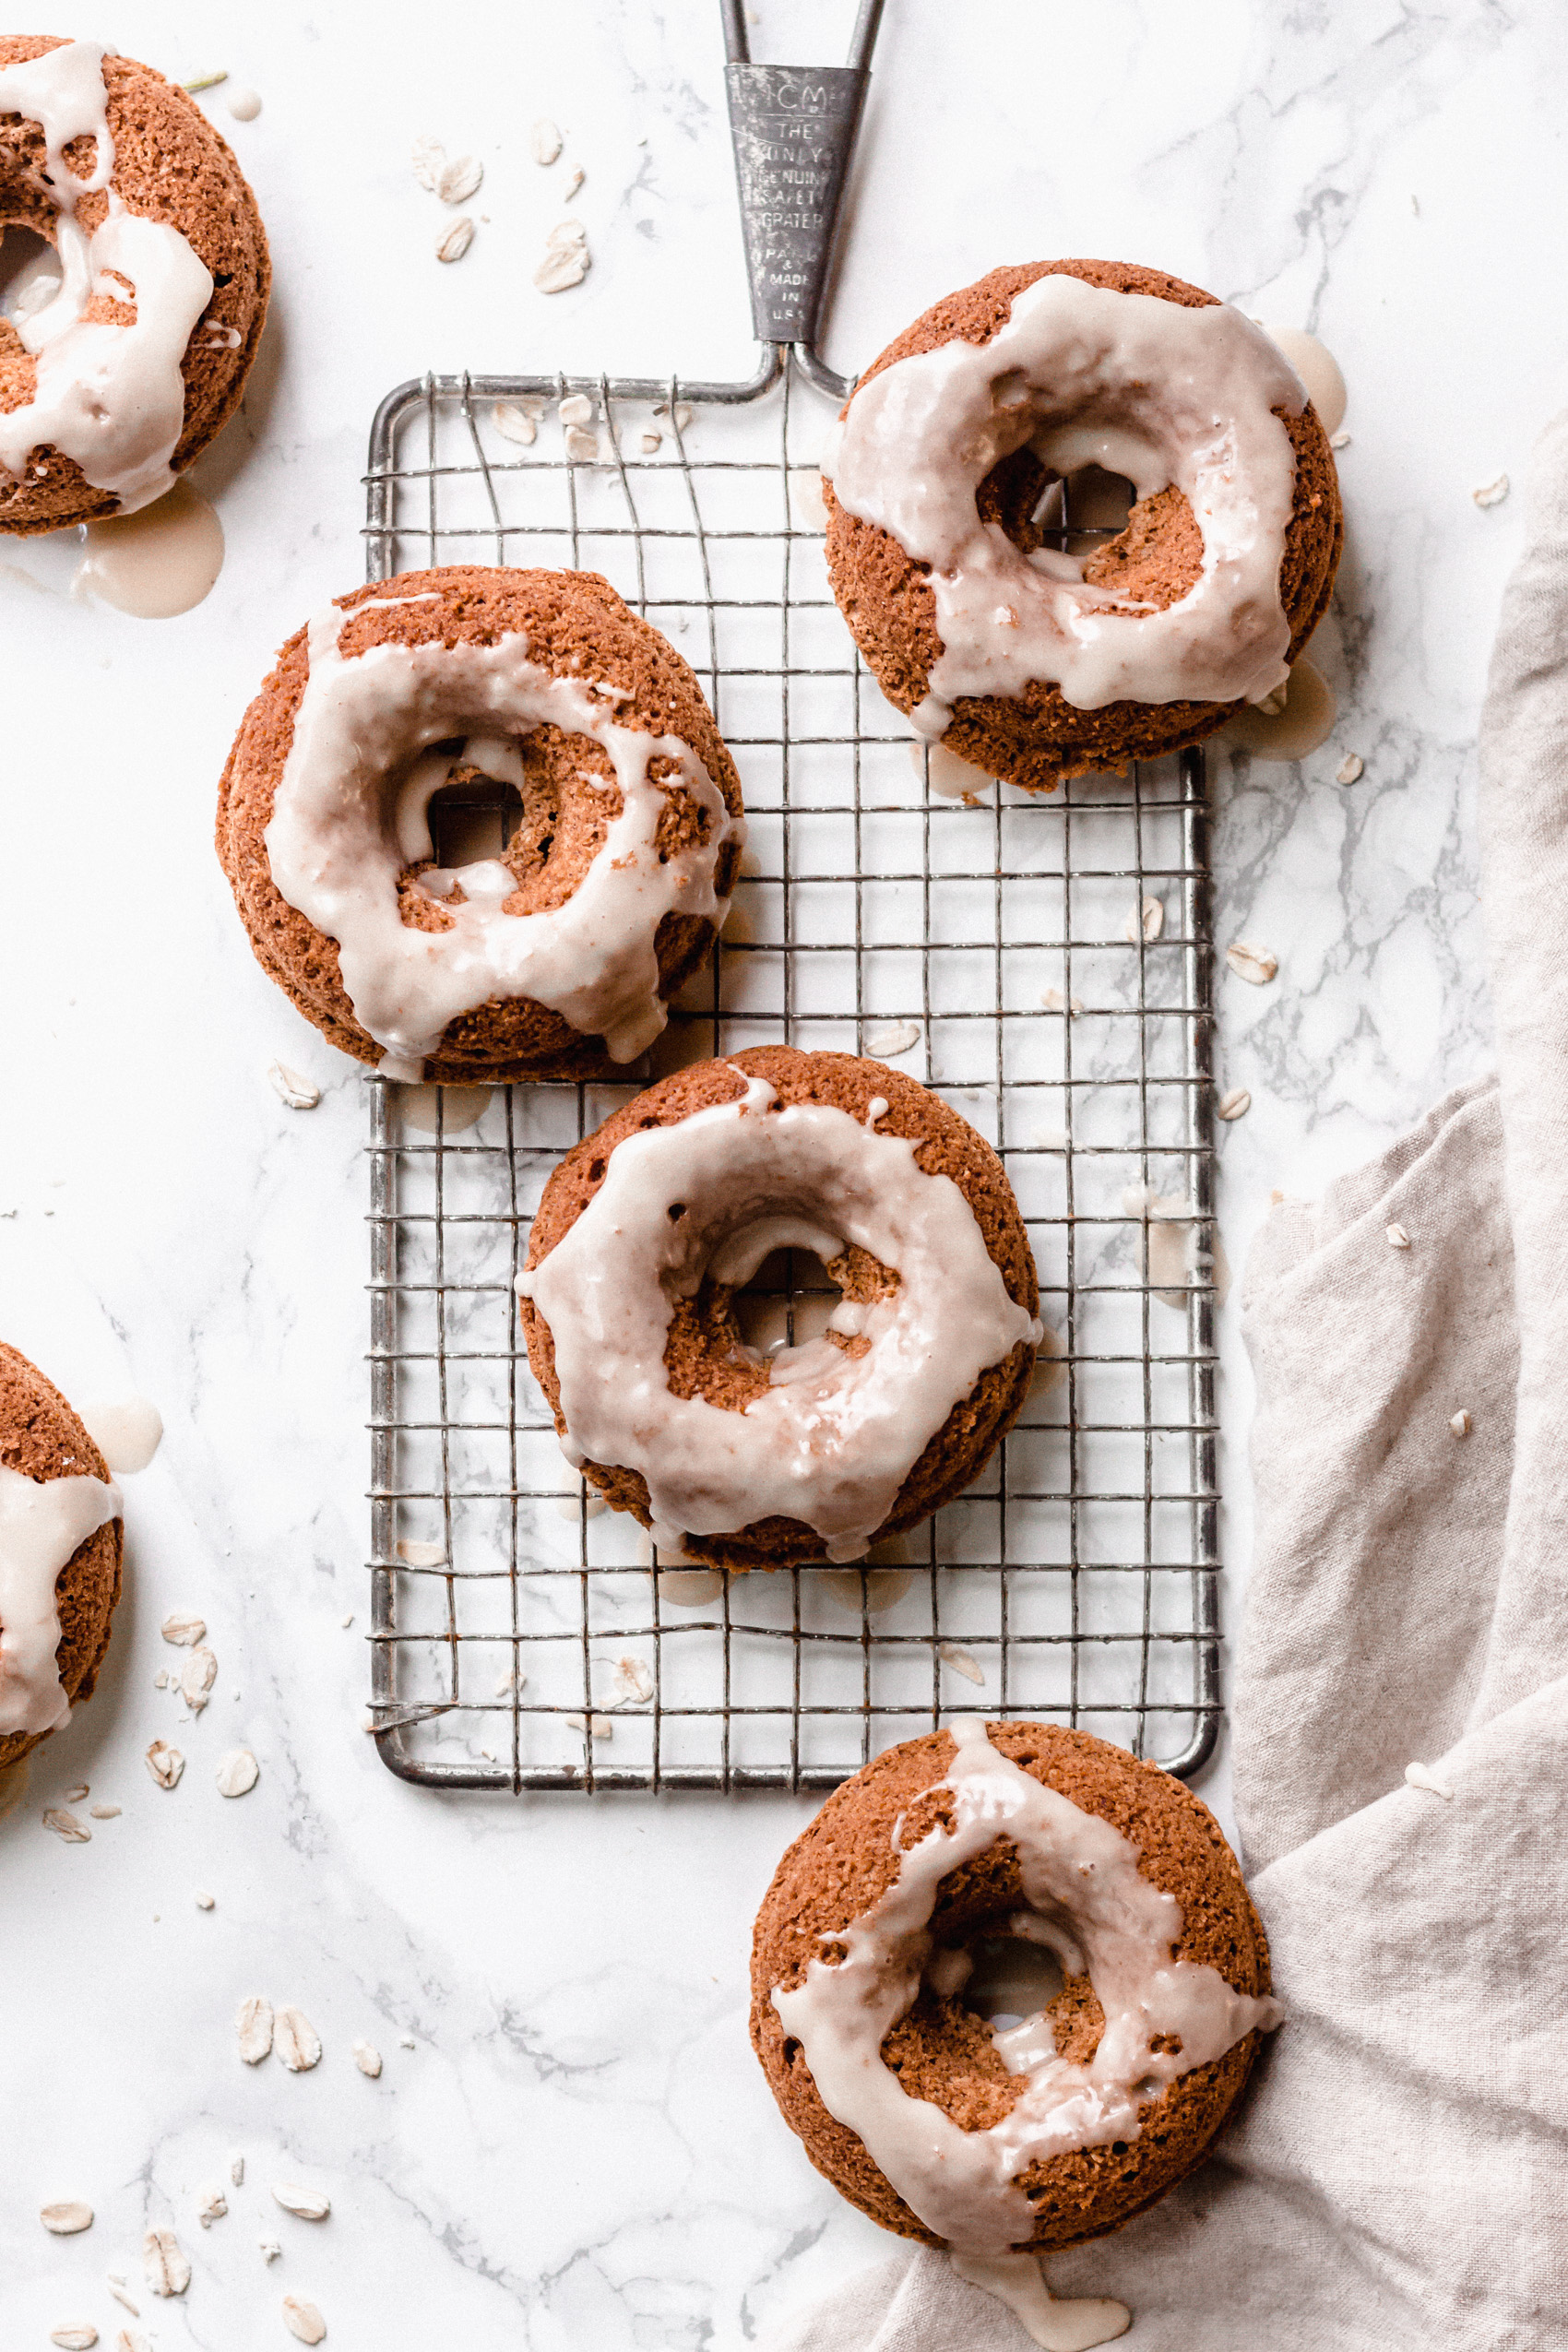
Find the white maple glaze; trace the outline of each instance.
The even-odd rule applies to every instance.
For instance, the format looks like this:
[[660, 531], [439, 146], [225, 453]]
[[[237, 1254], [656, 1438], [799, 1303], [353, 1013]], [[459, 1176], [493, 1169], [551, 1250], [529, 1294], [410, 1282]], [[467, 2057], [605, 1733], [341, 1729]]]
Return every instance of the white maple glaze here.
[[[1052, 273], [1015, 297], [1007, 322], [984, 347], [956, 339], [894, 363], [856, 391], [822, 461], [841, 505], [889, 532], [914, 560], [928, 564], [943, 648], [910, 724], [928, 741], [942, 736], [958, 695], [1017, 695], [1030, 681], [1050, 681], [1079, 709], [1129, 701], [1259, 699], [1284, 680], [1289, 628], [1277, 590], [1280, 561], [1294, 493], [1295, 455], [1277, 409], [1298, 416], [1306, 402], [1301, 381], [1265, 333], [1229, 304], [1194, 308]], [[1058, 474], [1094, 465], [1132, 481], [1140, 499], [1173, 484], [1186, 495], [1203, 539], [1202, 574], [1192, 588], [1162, 612], [1140, 608], [1084, 581], [1082, 558], [1046, 548], [1028, 556], [977, 512], [976, 491], [994, 464], [1027, 444]]]
[[122, 1515], [118, 1488], [90, 1476], [68, 1476], [40, 1481], [0, 1465], [0, 1735], [45, 1732], [56, 1727], [69, 1714], [69, 1702], [58, 1678], [55, 1655], [62, 1633], [54, 1594], [57, 1577], [79, 1546], [109, 1520]]
[[[598, 1192], [540, 1265], [517, 1278], [552, 1331], [569, 1457], [637, 1470], [647, 1482], [658, 1545], [678, 1547], [683, 1536], [727, 1534], [776, 1514], [802, 1521], [822, 1537], [831, 1561], [861, 1557], [926, 1444], [986, 1370], [1039, 1335], [1040, 1325], [1010, 1299], [965, 1194], [950, 1178], [921, 1170], [913, 1139], [874, 1132], [835, 1106], [777, 1103], [775, 1088], [737, 1070], [744, 1095], [618, 1143]], [[773, 1356], [768, 1392], [737, 1412], [671, 1394], [663, 1358], [674, 1301], [695, 1296], [706, 1275], [743, 1281], [771, 1249], [789, 1243], [835, 1252], [840, 1241], [859, 1245], [900, 1277], [894, 1293], [867, 1305], [841, 1301], [828, 1328], [864, 1336], [869, 1350], [853, 1356], [824, 1336]]]
[[85, 553], [72, 583], [75, 592], [93, 594], [135, 618], [167, 619], [187, 612], [204, 600], [220, 574], [224, 553], [223, 531], [215, 508], [183, 478], [151, 505], [87, 524]]
[[[37, 363], [32, 400], [0, 416], [0, 468], [22, 479], [30, 451], [48, 444], [75, 461], [90, 485], [117, 495], [121, 513], [130, 513], [161, 496], [174, 482], [171, 462], [184, 422], [184, 385], [180, 368], [192, 333], [206, 312], [214, 288], [211, 276], [178, 228], [131, 214], [109, 184], [115, 153], [107, 120], [102, 43], [74, 42], [0, 70], [0, 114], [16, 113], [41, 125], [47, 154], [40, 186], [53, 208], [61, 280], [53, 298], [13, 322]], [[134, 305], [134, 315], [89, 322], [82, 315], [94, 292]], [[78, 180], [65, 160], [65, 148], [82, 136], [96, 141], [92, 171]], [[83, 197], [107, 191], [108, 215], [89, 236], [77, 219]]]
[[[309, 675], [265, 838], [273, 880], [283, 897], [339, 945], [341, 980], [360, 1024], [385, 1051], [387, 1075], [418, 1079], [450, 1020], [493, 999], [529, 998], [559, 1013], [583, 1035], [603, 1035], [612, 1059], [625, 1063], [643, 1051], [667, 1023], [654, 937], [666, 912], [723, 920], [714, 873], [721, 848], [745, 836], [697, 755], [678, 737], [640, 732], [615, 720], [617, 700], [529, 659], [528, 637], [514, 631], [489, 644], [381, 644], [345, 658], [339, 645], [349, 614], [333, 605], [309, 624]], [[405, 867], [434, 855], [427, 812], [454, 762], [427, 755], [431, 743], [465, 735], [487, 743], [491, 775], [509, 758], [521, 778], [517, 740], [543, 723], [594, 739], [610, 755], [624, 801], [567, 901], [548, 912], [507, 913], [503, 903], [517, 886], [504, 864], [488, 859], [422, 877], [433, 898], [460, 884], [467, 902], [450, 906], [451, 928], [426, 932], [401, 922], [397, 888]], [[659, 856], [655, 837], [670, 789], [683, 788], [708, 815], [707, 839]], [[661, 785], [647, 774], [653, 759], [669, 760], [678, 772]]]
[[967, 2254], [954, 2251], [949, 2257], [954, 2270], [965, 2280], [1006, 2304], [1041, 2352], [1085, 2352], [1122, 2336], [1131, 2324], [1132, 2314], [1126, 2305], [1110, 2299], [1057, 2299], [1048, 2287], [1039, 2261], [1020, 2251], [991, 2255]]
[[[1030, 2239], [1034, 2218], [1027, 2196], [1011, 2183], [1030, 2164], [1076, 2148], [1138, 2137], [1141, 2109], [1182, 2073], [1218, 2057], [1255, 2028], [1270, 2030], [1281, 2021], [1277, 2002], [1237, 1993], [1214, 1968], [1170, 1957], [1183, 1927], [1180, 1905], [1138, 1871], [1138, 1850], [1111, 1824], [1045, 1787], [992, 1746], [982, 1719], [971, 1716], [949, 1727], [958, 1752], [944, 1783], [954, 1791], [954, 1828], [937, 1827], [903, 1855], [898, 1877], [870, 1910], [834, 1935], [846, 1955], [837, 1966], [813, 1959], [802, 1986], [772, 1996], [786, 2032], [798, 2040], [824, 2106], [859, 2137], [892, 2187], [926, 2226], [965, 2255], [997, 2256]], [[1009, 1922], [1052, 1944], [1075, 1974], [1087, 1970], [1106, 2018], [1095, 2057], [1086, 2065], [1057, 2057], [1046, 2012], [993, 2037], [1008, 2072], [1026, 2077], [1024, 2092], [1007, 2116], [988, 2131], [966, 2132], [932, 2102], [909, 2098], [880, 2055], [886, 2036], [915, 2001], [932, 1945], [928, 1929], [941, 1880], [1006, 1835], [1016, 1846], [1029, 1911]], [[1180, 2039], [1177, 2051], [1150, 2048], [1162, 2036]]]

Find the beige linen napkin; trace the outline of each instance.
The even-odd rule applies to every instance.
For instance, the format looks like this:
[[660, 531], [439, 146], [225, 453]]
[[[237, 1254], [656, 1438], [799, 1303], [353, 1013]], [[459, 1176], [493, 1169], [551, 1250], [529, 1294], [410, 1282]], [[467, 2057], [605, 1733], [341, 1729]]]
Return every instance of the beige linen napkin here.
[[[1199, 2173], [1120, 2233], [1049, 2263], [1057, 2294], [1118, 2296], [1134, 2310], [1129, 2352], [1542, 2352], [1568, 2339], [1568, 415], [1540, 443], [1526, 552], [1508, 590], [1481, 728], [1483, 890], [1499, 1039], [1499, 1079], [1450, 1095], [1416, 1130], [1313, 1205], [1277, 1209], [1248, 1264], [1242, 1319], [1259, 1387], [1253, 1441], [1258, 1538], [1232, 1704], [1237, 1815], [1289, 2021], [1268, 2046], [1240, 2119]], [[904, 2251], [785, 2332], [776, 2352], [1028, 2352], [1020, 2324], [931, 2252]], [[1406, 1783], [1418, 1759], [1451, 1795]]]

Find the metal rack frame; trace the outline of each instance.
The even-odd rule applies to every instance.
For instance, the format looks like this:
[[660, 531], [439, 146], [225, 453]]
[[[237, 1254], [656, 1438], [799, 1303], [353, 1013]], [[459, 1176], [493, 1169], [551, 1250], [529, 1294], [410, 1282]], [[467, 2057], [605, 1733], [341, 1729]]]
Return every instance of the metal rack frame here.
[[[1200, 753], [1034, 798], [998, 787], [987, 807], [953, 804], [908, 771], [908, 732], [866, 673], [826, 590], [820, 529], [801, 514], [815, 469], [805, 445], [828, 413], [772, 344], [747, 385], [547, 377], [428, 377], [392, 393], [374, 421], [367, 481], [368, 576], [450, 561], [591, 564], [614, 583], [692, 658], [741, 768], [764, 870], [742, 885], [704, 1006], [678, 1003], [670, 1031], [714, 1053], [768, 1039], [877, 1051], [879, 1029], [916, 1022], [920, 1075], [992, 1134], [1022, 1200], [1040, 1265], [1044, 1315], [1061, 1336], [1063, 1379], [1009, 1438], [968, 1500], [939, 1515], [893, 1569], [807, 1569], [722, 1581], [709, 1606], [676, 1600], [665, 1562], [638, 1563], [629, 1521], [600, 1515], [564, 1462], [540, 1469], [553, 1427], [529, 1372], [511, 1289], [544, 1170], [624, 1097], [591, 1087], [498, 1088], [477, 1130], [448, 1126], [448, 1090], [431, 1089], [434, 1133], [410, 1127], [410, 1091], [370, 1080], [373, 1700], [380, 1754], [395, 1773], [429, 1787], [510, 1788], [828, 1788], [887, 1742], [977, 1707], [1082, 1722], [1187, 1776], [1211, 1754], [1219, 1718], [1213, 1211], [1212, 944], [1205, 767]], [[547, 415], [530, 450], [497, 439], [491, 409], [580, 392], [595, 402], [600, 443], [593, 465], [568, 458]], [[1149, 1194], [1163, 1186], [1185, 1204], [1196, 1256], [1149, 1282]], [[637, 1662], [652, 1687], [611, 1709], [602, 1679], [617, 1650]], [[629, 448], [637, 409], [661, 403], [659, 449]], [[564, 1502], [577, 1520], [566, 1559], [543, 1515]], [[853, 968], [852, 1004], [833, 992], [830, 956]], [[910, 1001], [884, 993], [896, 972], [916, 973]], [[1146, 897], [1161, 900], [1164, 932], [1145, 936]], [[1042, 968], [1061, 976], [1056, 1005], [1040, 1004]], [[509, 1693], [480, 1680], [510, 1657]], [[1042, 1138], [1038, 1113], [1053, 1104], [1062, 1127]], [[885, 1610], [888, 1575], [912, 1580]]]

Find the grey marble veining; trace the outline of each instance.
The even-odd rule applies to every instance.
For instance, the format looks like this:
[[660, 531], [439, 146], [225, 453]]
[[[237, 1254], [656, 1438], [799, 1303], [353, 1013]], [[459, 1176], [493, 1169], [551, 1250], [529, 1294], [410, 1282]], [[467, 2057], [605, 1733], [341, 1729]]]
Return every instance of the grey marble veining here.
[[[7, 1102], [0, 1148], [0, 1328], [78, 1396], [135, 1385], [161, 1405], [169, 1432], [156, 1464], [128, 1486], [129, 1584], [101, 1693], [36, 1759], [27, 1800], [0, 1827], [3, 1975], [0, 2334], [21, 2348], [78, 2314], [166, 2347], [283, 2344], [282, 2295], [317, 2301], [337, 2347], [453, 2342], [484, 2352], [737, 2347], [887, 2245], [818, 2180], [778, 2121], [745, 2040], [745, 1971], [754, 1909], [803, 1802], [437, 1800], [394, 1783], [364, 1738], [364, 1187], [361, 1086], [254, 968], [209, 848], [214, 786], [237, 719], [283, 636], [362, 571], [360, 474], [369, 414], [386, 388], [429, 365], [682, 368], [740, 375], [751, 359], [714, 8], [698, 0], [658, 7], [203, 10], [127, 0], [113, 38], [180, 77], [221, 64], [262, 91], [260, 120], [226, 128], [261, 197], [279, 269], [275, 318], [243, 416], [196, 473], [221, 510], [230, 556], [209, 601], [182, 622], [139, 624], [67, 595], [75, 551], [47, 540], [0, 548], [7, 880], [0, 961]], [[1222, 1073], [1254, 1106], [1223, 1138], [1222, 1230], [1238, 1270], [1273, 1189], [1309, 1194], [1488, 1063], [1490, 1041], [1476, 882], [1473, 739], [1493, 616], [1517, 533], [1518, 496], [1483, 512], [1469, 493], [1504, 469], [1519, 484], [1536, 431], [1563, 398], [1564, 22], [1552, 6], [1042, 6], [891, 0], [826, 343], [853, 367], [935, 296], [1001, 261], [1061, 251], [1151, 261], [1325, 339], [1348, 380], [1346, 564], [1316, 649], [1341, 698], [1333, 739], [1300, 768], [1213, 759], [1219, 930], [1279, 956], [1271, 988], [1221, 983]], [[550, 301], [529, 282], [561, 190], [527, 155], [533, 115], [561, 121], [595, 260], [581, 289]], [[442, 212], [407, 169], [417, 135], [485, 160], [472, 252], [450, 269], [433, 259]], [[327, 2049], [314, 2073], [239, 2063], [233, 2012], [254, 1991], [303, 2007]], [[170, 1607], [204, 1614], [220, 1673], [199, 1721], [154, 1686]], [[1238, 1588], [1246, 1564], [1246, 1374], [1229, 1307], [1226, 1322], [1227, 1547]], [[837, 58], [848, 6], [761, 7], [760, 55]], [[169, 2221], [196, 2266], [187, 2296], [160, 2305], [138, 2287], [142, 2229]], [[81, 1779], [124, 1812], [66, 1847], [38, 1819]], [[264, 1077], [278, 1054], [324, 1086], [319, 1110], [284, 1111]], [[243, 1740], [262, 1763], [252, 1795], [223, 1800], [215, 1759]], [[267, 2192], [288, 2179], [324, 2185], [333, 2217], [296, 2221]], [[46, 2238], [36, 2207], [72, 2195], [97, 2210], [85, 2236]], [[205, 2232], [195, 2202], [238, 2149], [247, 2180]], [[154, 1735], [184, 1750], [180, 1788], [160, 1792], [140, 1760]], [[349, 2055], [363, 2036], [386, 2060], [371, 2083]], [[110, 2300], [108, 2272], [126, 2274], [140, 2321]], [[1367, 763], [1356, 786], [1332, 781], [1349, 751]]]

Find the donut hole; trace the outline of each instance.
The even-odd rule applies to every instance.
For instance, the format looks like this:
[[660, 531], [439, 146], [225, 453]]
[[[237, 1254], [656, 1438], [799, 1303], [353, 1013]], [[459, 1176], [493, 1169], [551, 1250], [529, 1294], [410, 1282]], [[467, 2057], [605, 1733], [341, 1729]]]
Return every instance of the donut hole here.
[[[804, 1246], [770, 1250], [742, 1284], [725, 1284], [707, 1273], [695, 1297], [675, 1301], [664, 1356], [672, 1393], [738, 1411], [781, 1382], [833, 1367], [830, 1348], [855, 1357], [868, 1352], [871, 1342], [855, 1328], [829, 1327], [842, 1308], [862, 1310], [897, 1288], [897, 1275], [853, 1243], [827, 1260]], [[669, 1208], [671, 1224], [685, 1218], [688, 1206], [683, 1202]], [[858, 1317], [853, 1312], [841, 1316], [841, 1324], [852, 1326]]]
[[1048, 2009], [1066, 1990], [1066, 1974], [1057, 1954], [1047, 1946], [1011, 1934], [975, 1937], [963, 1953], [970, 1964], [957, 1996], [965, 2008], [997, 2030], [1006, 2030]]
[[523, 799], [515, 786], [485, 776], [475, 766], [456, 769], [453, 782], [437, 792], [430, 803], [429, 819], [436, 868], [454, 868], [483, 860], [501, 859], [523, 820]]
[[11, 221], [0, 231], [0, 317], [12, 325], [40, 313], [58, 292], [64, 275], [55, 246], [46, 235], [24, 223]]
[[1046, 486], [1030, 519], [1044, 542], [1074, 554], [1090, 554], [1126, 529], [1137, 495], [1132, 481], [1092, 464], [1063, 475], [1054, 475]]

